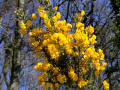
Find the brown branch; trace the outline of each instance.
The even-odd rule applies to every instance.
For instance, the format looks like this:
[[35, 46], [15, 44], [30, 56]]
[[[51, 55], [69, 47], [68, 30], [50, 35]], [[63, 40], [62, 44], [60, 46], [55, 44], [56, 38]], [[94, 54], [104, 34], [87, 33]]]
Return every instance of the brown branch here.
[[7, 78], [7, 72], [5, 71], [3, 71], [4, 77], [5, 82], [8, 88], [10, 85], [10, 84]]
[[65, 2], [69, 0], [64, 0], [63, 2], [57, 5], [58, 7], [65, 3]]
[[69, 12], [70, 0], [68, 0], [67, 12], [66, 19], [65, 17], [66, 23], [69, 15]]
[[[7, 58], [8, 56], [6, 56], [6, 58], [5, 58], [4, 66], [3, 66], [2, 72], [3, 72], [3, 75], [4, 75], [4, 80], [5, 80], [6, 85], [8, 87], [10, 86], [10, 84], [7, 78], [7, 71], [5, 71], [5, 69], [7, 65], [7, 62], [8, 62], [8, 58]], [[8, 50], [5, 50], [6, 52], [7, 53]], [[6, 54], [7, 55], [7, 54]]]
[[0, 88], [1, 90], [4, 80], [4, 79], [2, 79], [2, 81], [0, 83]]
[[92, 1], [91, 9], [87, 14], [83, 21], [84, 24], [87, 20], [87, 17], [91, 15], [93, 12], [94, 6], [93, 2], [94, 4], [95, 0]]

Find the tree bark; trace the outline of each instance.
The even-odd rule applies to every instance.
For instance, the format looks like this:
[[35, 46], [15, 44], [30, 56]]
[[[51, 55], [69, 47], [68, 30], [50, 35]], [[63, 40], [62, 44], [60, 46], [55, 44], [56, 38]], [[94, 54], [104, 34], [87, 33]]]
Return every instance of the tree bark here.
[[[16, 25], [16, 27], [14, 31], [14, 41], [13, 39], [14, 46], [12, 56], [12, 60], [11, 63], [12, 63], [11, 67], [12, 65], [11, 70], [10, 85], [10, 90], [19, 90], [20, 84], [19, 83], [21, 68], [20, 56], [21, 50], [21, 44], [20, 46], [21, 40], [21, 36], [19, 30], [18, 26], [19, 28], [19, 23], [17, 20]], [[24, 0], [16, 0], [16, 5], [19, 10], [20, 8], [23, 9], [24, 7]]]

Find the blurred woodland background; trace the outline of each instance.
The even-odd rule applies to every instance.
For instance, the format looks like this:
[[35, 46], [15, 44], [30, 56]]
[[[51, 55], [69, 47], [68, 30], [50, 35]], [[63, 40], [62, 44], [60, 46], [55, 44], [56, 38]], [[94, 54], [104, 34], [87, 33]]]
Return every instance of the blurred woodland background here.
[[[24, 19], [24, 16], [31, 17], [32, 12], [37, 14], [35, 15], [40, 15], [37, 13], [37, 9], [39, 5], [48, 3], [47, 2], [47, 0], [0, 0], [0, 90], [36, 90], [40, 88], [40, 86], [38, 86], [36, 77], [37, 73], [34, 69], [34, 65], [41, 60], [35, 57], [34, 52], [32, 49], [32, 46], [28, 44], [26, 39], [22, 36], [21, 37], [19, 26], [19, 21], [18, 21], [14, 19], [20, 16], [21, 14]], [[120, 0], [51, 0], [51, 3], [52, 7], [57, 6], [59, 7], [58, 10], [61, 14], [63, 19], [70, 23], [74, 23], [73, 20], [75, 15], [83, 9], [84, 11], [85, 9], [86, 16], [84, 17], [82, 22], [84, 22], [86, 26], [91, 25], [95, 27], [95, 31], [94, 33], [97, 37], [97, 42], [99, 42], [95, 45], [95, 49], [102, 48], [105, 55], [105, 59], [107, 63], [108, 63], [107, 68], [101, 75], [100, 80], [105, 79], [109, 81], [110, 86], [110, 90], [120, 90]], [[39, 18], [36, 22], [38, 26], [41, 25], [41, 19]], [[98, 90], [102, 90], [100, 86]]]

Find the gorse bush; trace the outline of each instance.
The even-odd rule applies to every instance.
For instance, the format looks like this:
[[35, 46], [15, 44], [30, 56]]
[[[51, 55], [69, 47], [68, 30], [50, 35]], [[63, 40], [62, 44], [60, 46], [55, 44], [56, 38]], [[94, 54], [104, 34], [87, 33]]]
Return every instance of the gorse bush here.
[[[70, 88], [78, 88], [82, 89], [87, 90], [91, 88], [97, 89], [99, 87], [98, 84], [98, 79], [100, 72], [105, 70], [105, 66], [108, 64], [104, 61], [104, 55], [102, 50], [101, 49], [97, 50], [95, 49], [94, 44], [98, 43], [97, 42], [96, 39], [96, 35], [92, 34], [94, 33], [94, 27], [92, 26], [85, 27], [84, 23], [81, 22], [81, 20], [85, 14], [84, 10], [82, 10], [80, 14], [79, 12], [76, 16], [76, 22], [72, 24], [71, 23], [67, 23], [66, 20], [62, 20], [60, 12], [57, 11], [58, 7], [57, 6], [52, 9], [53, 10], [44, 9], [43, 5], [38, 7], [38, 12], [40, 17], [43, 21], [41, 23], [42, 26], [38, 27], [37, 26], [32, 24], [33, 21], [37, 19], [37, 17], [33, 12], [32, 17], [32, 19], [25, 22], [21, 22], [20, 26], [21, 30], [21, 34], [29, 38], [28, 43], [32, 44], [35, 52], [36, 57], [40, 58], [44, 58], [44, 62], [38, 62], [34, 69], [43, 73], [37, 76], [39, 86], [40, 85], [44, 85], [43, 90], [47, 90], [48, 86], [51, 90], [54, 88], [59, 88], [59, 86], [63, 85]], [[107, 81], [103, 81], [104, 89], [107, 90], [109, 89], [109, 85]]]

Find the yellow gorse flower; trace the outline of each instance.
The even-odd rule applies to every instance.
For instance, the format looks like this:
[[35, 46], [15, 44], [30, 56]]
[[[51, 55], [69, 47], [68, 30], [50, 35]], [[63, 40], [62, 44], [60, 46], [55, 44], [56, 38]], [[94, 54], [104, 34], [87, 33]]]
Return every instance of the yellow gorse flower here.
[[32, 21], [30, 20], [29, 19], [26, 23], [26, 24], [29, 28], [32, 24]]
[[26, 28], [25, 24], [23, 23], [25, 22], [21, 22], [20, 24], [20, 28], [23, 30], [27, 29]]
[[32, 20], [35, 20], [37, 17], [35, 13], [33, 13], [32, 16]]
[[85, 14], [85, 11], [83, 9], [80, 14], [79, 12], [78, 15], [78, 20], [81, 20]]
[[21, 34], [23, 34], [25, 36], [27, 32], [26, 31], [26, 27], [23, 21], [22, 23], [21, 21], [20, 26], [21, 30]]
[[105, 90], [109, 90], [109, 85], [107, 81], [105, 79], [103, 82], [104, 88]]
[[56, 82], [54, 85], [55, 88], [58, 88], [59, 86], [58, 82], [57, 84]]
[[53, 12], [54, 11], [58, 10], [58, 6], [56, 6], [53, 8]]
[[73, 67], [71, 67], [68, 73], [69, 76], [73, 81], [77, 81], [78, 80], [78, 76], [77, 75], [72, 68]]
[[44, 8], [43, 6], [38, 6], [38, 13], [41, 14], [39, 13], [43, 12]]
[[[52, 13], [51, 15], [49, 11], [45, 11], [43, 6], [38, 6], [38, 11], [39, 15], [42, 20], [43, 27], [42, 25], [41, 28], [35, 26], [34, 24], [31, 28], [32, 22], [31, 20], [27, 20], [26, 25], [25, 25], [23, 21], [20, 25], [21, 29], [21, 33], [24, 35], [28, 34], [28, 39], [29, 37], [28, 43], [32, 45], [35, 52], [36, 57], [40, 59], [44, 57], [44, 62], [38, 62], [35, 66], [35, 70], [42, 72], [44, 73], [39, 75], [38, 74], [37, 80], [38, 78], [38, 84], [44, 86], [44, 89], [46, 89], [47, 82], [51, 90], [53, 89], [51, 88], [58, 88], [60, 83], [62, 86], [63, 84], [70, 85], [67, 83], [70, 83], [80, 88], [85, 87], [91, 80], [88, 74], [87, 79], [86, 76], [91, 69], [95, 71], [89, 73], [94, 73], [95, 77], [99, 76], [100, 72], [100, 71], [104, 71], [107, 64], [104, 60], [104, 55], [102, 50], [100, 48], [97, 52], [94, 46], [97, 42], [96, 40], [97, 36], [93, 34], [94, 32], [94, 27], [92, 26], [85, 27], [84, 23], [80, 22], [80, 21], [83, 17], [85, 14], [84, 10], [80, 11], [82, 12], [78, 14], [78, 22], [75, 22], [75, 24], [67, 23], [66, 20], [61, 20], [61, 16], [60, 12], [53, 12], [54, 11], [56, 11], [58, 7], [54, 7], [52, 11], [53, 15]], [[109, 86], [105, 81], [104, 84], [104, 88], [107, 90]], [[36, 16], [33, 12], [32, 16], [32, 20], [34, 20], [38, 18]]]
[[85, 11], [83, 9], [81, 12], [81, 16], [84, 16], [85, 15]]
[[94, 32], [94, 27], [92, 27], [91, 25], [86, 28], [86, 32], [90, 33], [88, 34], [93, 34]]
[[58, 74], [57, 79], [62, 85], [65, 81], [66, 79], [66, 76], [61, 74]]
[[90, 81], [86, 80], [80, 78], [78, 81], [78, 86], [81, 88], [87, 85], [89, 82]]

